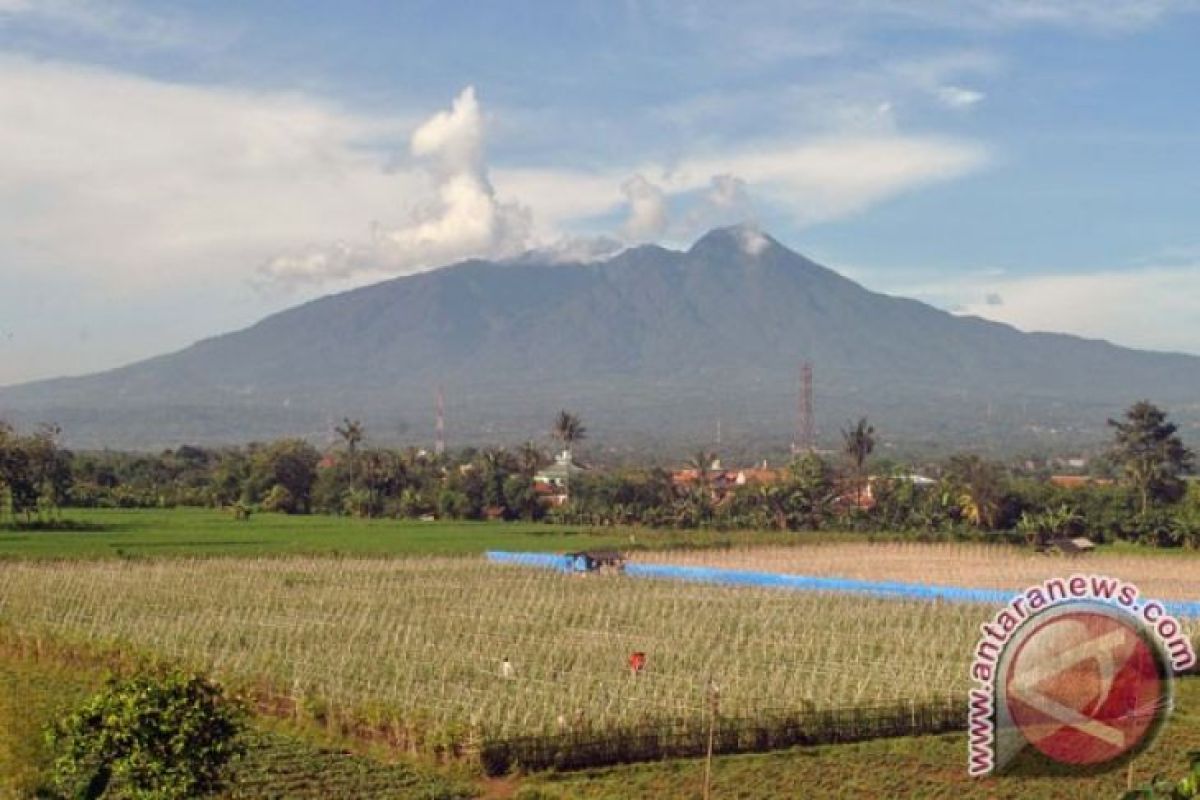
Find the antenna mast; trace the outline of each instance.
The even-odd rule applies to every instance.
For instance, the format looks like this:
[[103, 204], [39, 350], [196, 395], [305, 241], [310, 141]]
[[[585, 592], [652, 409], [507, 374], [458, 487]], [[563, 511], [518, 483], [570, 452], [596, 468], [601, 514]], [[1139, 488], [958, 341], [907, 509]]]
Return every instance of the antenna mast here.
[[800, 390], [798, 400], [796, 430], [792, 445], [792, 455], [814, 451], [816, 447], [813, 392], [813, 367], [811, 362], [805, 361], [800, 364]]

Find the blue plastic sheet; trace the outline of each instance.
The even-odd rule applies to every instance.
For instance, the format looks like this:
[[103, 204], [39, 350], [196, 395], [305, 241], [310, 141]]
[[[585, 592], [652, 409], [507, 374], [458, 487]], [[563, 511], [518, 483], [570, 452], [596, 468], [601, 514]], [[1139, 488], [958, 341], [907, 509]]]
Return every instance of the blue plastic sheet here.
[[[726, 585], [749, 586], [814, 592], [855, 594], [900, 599], [938, 600], [948, 602], [1002, 605], [1010, 601], [1016, 592], [1006, 590], [912, 583], [892, 581], [871, 581], [845, 578], [662, 564], [626, 564], [624, 572], [627, 576]], [[553, 569], [562, 572], [573, 572], [570, 560], [565, 556], [547, 553], [489, 551], [486, 558], [493, 562]], [[1179, 617], [1200, 618], [1200, 602], [1167, 601], [1162, 604], [1170, 614]]]

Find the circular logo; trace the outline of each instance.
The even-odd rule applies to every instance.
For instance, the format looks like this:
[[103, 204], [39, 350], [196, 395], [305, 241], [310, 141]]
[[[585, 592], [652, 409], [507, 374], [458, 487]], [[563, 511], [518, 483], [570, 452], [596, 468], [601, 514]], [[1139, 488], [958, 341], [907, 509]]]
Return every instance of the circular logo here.
[[1135, 620], [1111, 608], [1087, 605], [1045, 615], [1044, 619], [1035, 620], [1021, 638], [1003, 676], [1008, 716], [1027, 741], [1047, 757], [1062, 763], [1094, 767], [1118, 759], [1143, 745], [1158, 728], [1170, 708], [1170, 671], [1160, 650], [1152, 645]]

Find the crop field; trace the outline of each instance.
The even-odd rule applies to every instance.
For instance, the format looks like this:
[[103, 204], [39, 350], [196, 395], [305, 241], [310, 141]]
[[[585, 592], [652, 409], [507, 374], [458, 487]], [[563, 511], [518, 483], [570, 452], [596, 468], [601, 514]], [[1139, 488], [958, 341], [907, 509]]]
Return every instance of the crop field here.
[[[0, 563], [0, 622], [10, 628], [76, 641], [118, 644], [178, 658], [224, 676], [264, 679], [305, 701], [342, 709], [381, 709], [451, 735], [465, 736], [469, 727], [490, 738], [585, 727], [590, 730], [703, 715], [709, 679], [720, 687], [723, 714], [752, 715], [798, 709], [942, 700], [965, 691], [966, 664], [982, 608], [659, 582], [612, 576], [570, 576], [532, 569], [491, 565], [479, 559], [428, 558], [391, 561], [314, 558]], [[647, 653], [647, 668], [635, 678], [626, 666], [632, 651]], [[510, 680], [500, 674], [505, 656], [514, 666]]]
[[1200, 600], [1200, 559], [1159, 553], [1104, 551], [1073, 558], [1045, 555], [1004, 545], [900, 543], [838, 543], [781, 547], [748, 547], [702, 551], [640, 552], [631, 555], [632, 561], [848, 578], [872, 581], [898, 581], [921, 584], [1020, 590], [1051, 577], [1062, 577], [1076, 572], [1105, 574], [1135, 583], [1146, 596], [1172, 600]]
[[[964, 766], [966, 734], [898, 738], [800, 749], [776, 753], [732, 756], [714, 759], [712, 797], [724, 800], [767, 800], [802, 797], [823, 798], [937, 798], [944, 800], [1112, 800], [1123, 796], [1130, 783], [1140, 786], [1156, 774], [1180, 778], [1186, 770], [1189, 752], [1200, 750], [1200, 680], [1190, 679], [1178, 684], [1178, 708], [1156, 742], [1127, 768], [1086, 776], [1072, 773], [1036, 775], [1015, 774], [981, 779], [968, 779]], [[588, 771], [532, 776], [525, 784], [529, 800], [694, 800], [703, 794], [703, 764], [698, 760], [677, 760]]]
[[512, 522], [502, 523], [351, 518], [338, 516], [259, 513], [246, 520], [236, 520], [225, 510], [195, 508], [149, 510], [69, 509], [61, 530], [25, 530], [0, 527], [0, 560], [331, 555], [374, 557], [475, 554], [490, 549], [553, 551], [611, 548], [656, 548], [724, 546], [764, 541], [785, 541], [793, 537], [778, 534], [639, 530]]

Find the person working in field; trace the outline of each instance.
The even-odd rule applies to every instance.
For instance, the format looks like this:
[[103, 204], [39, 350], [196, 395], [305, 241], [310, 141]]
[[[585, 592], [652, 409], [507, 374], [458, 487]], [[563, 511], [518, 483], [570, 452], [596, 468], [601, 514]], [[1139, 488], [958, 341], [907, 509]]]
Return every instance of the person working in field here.
[[630, 654], [628, 661], [629, 668], [632, 676], [636, 678], [646, 665], [646, 653], [639, 651]]
[[515, 669], [508, 657], [505, 657], [502, 662], [500, 669], [501, 677], [506, 680], [512, 680], [515, 676]]

